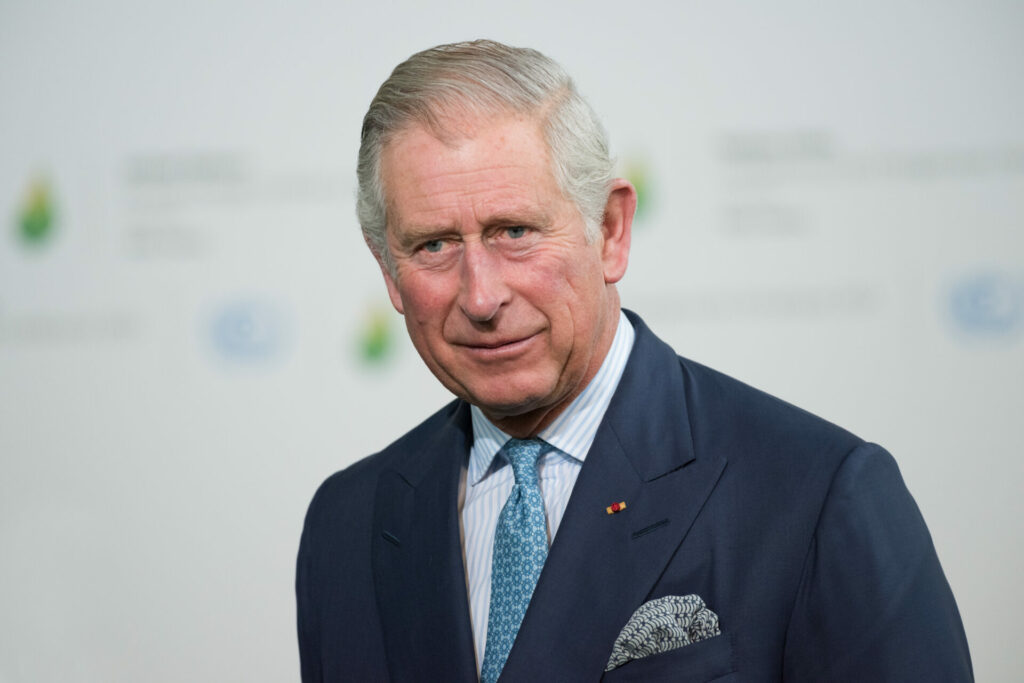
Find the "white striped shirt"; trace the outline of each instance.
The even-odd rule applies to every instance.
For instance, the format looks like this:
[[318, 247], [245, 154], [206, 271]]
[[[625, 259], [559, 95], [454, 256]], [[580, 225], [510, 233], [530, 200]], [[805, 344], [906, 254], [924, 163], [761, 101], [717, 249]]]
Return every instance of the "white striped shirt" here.
[[[499, 516], [514, 484], [512, 469], [498, 453], [510, 437], [489, 421], [477, 407], [471, 408], [474, 439], [467, 468], [463, 473], [461, 512], [463, 548], [478, 673], [484, 656], [490, 600], [493, 541]], [[542, 455], [538, 462], [540, 487], [544, 501], [548, 528], [549, 545], [553, 541], [581, 467], [594, 440], [598, 428], [621, 377], [634, 341], [635, 331], [622, 312], [612, 344], [599, 370], [587, 386], [555, 420], [537, 436], [555, 448]]]

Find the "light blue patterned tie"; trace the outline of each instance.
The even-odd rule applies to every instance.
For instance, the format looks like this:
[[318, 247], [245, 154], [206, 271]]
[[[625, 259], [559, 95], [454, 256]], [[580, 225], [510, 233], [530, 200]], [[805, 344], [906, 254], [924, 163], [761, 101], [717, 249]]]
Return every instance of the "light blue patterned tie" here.
[[539, 439], [510, 439], [503, 448], [505, 456], [513, 468], [515, 483], [499, 518], [494, 539], [489, 614], [484, 661], [481, 670], [481, 683], [494, 683], [502, 671], [518, 631], [547, 556], [547, 533], [543, 500], [539, 486], [537, 461], [546, 443]]

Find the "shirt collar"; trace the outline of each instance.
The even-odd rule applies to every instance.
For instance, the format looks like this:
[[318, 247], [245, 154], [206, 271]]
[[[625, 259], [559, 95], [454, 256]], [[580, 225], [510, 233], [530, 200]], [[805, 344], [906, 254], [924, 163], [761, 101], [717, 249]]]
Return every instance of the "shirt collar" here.
[[[580, 462], [584, 461], [624, 370], [635, 338], [635, 331], [625, 315], [620, 311], [615, 337], [597, 373], [587, 386], [557, 418], [536, 436], [553, 446], [562, 453]], [[474, 438], [468, 465], [467, 481], [474, 486], [496, 467], [494, 461], [503, 446], [511, 437], [488, 420], [477, 406], [471, 406], [471, 416]]]

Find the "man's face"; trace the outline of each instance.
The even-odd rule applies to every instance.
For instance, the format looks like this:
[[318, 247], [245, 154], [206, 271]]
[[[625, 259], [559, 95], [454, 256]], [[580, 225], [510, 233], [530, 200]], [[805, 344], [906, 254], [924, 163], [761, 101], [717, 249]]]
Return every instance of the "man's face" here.
[[[624, 240], [603, 226], [603, 236], [587, 244], [582, 217], [573, 203], [563, 197], [554, 178], [546, 145], [536, 120], [511, 116], [492, 119], [459, 121], [460, 138], [444, 143], [426, 129], [415, 125], [393, 137], [382, 154], [382, 175], [388, 199], [387, 241], [396, 266], [395, 276], [384, 273], [394, 307], [403, 314], [413, 343], [430, 369], [449, 390], [479, 407], [500, 426], [505, 418], [524, 418], [532, 429], [543, 427], [583, 389], [599, 368], [617, 326], [618, 299], [613, 285], [624, 273], [629, 241], [627, 221]], [[612, 195], [626, 185], [629, 202], [635, 197], [629, 184], [618, 180]]]

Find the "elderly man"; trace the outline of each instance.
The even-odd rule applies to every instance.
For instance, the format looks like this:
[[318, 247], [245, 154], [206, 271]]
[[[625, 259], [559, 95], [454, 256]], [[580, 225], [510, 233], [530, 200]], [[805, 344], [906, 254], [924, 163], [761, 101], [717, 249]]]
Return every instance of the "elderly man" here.
[[535, 51], [482, 41], [426, 49], [398, 66], [379, 91], [364, 119], [359, 160], [358, 216], [393, 303], [428, 368], [458, 398], [387, 448], [326, 480], [310, 505], [299, 553], [296, 589], [303, 681], [475, 681], [716, 680], [774, 681], [971, 680], [971, 665], [959, 614], [922, 519], [889, 454], [839, 428], [675, 354], [633, 314], [621, 311], [615, 283], [625, 274], [636, 193], [628, 181], [613, 178], [603, 128], [559, 66]]

